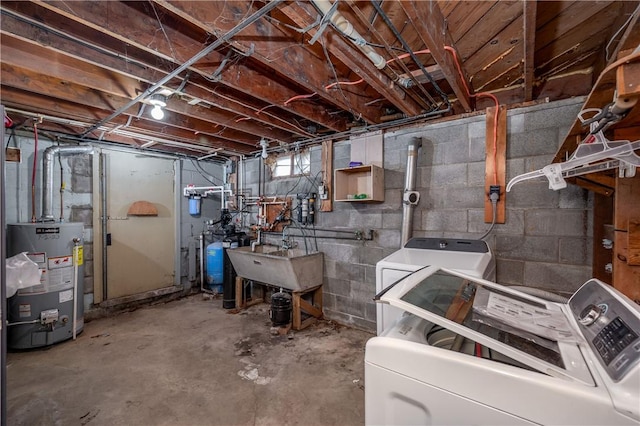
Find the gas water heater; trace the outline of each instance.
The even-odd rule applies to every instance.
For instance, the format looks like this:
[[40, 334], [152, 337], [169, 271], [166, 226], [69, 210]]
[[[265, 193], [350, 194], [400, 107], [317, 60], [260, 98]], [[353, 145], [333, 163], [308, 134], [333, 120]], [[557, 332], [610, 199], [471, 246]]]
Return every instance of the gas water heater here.
[[7, 224], [7, 233], [8, 257], [25, 251], [28, 257], [38, 265], [42, 273], [40, 284], [21, 289], [12, 297], [7, 300], [8, 331], [7, 346], [13, 349], [27, 349], [50, 345], [73, 337], [82, 331], [84, 310], [83, 297], [84, 290], [83, 247], [83, 223], [40, 223]]

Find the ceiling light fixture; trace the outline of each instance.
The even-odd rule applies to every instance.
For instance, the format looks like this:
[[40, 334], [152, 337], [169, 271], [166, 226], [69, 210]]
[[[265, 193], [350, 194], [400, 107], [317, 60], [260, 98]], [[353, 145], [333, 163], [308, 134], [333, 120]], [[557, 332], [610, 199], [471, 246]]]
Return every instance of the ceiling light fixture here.
[[166, 100], [168, 99], [164, 95], [156, 93], [152, 95], [148, 98], [148, 101], [153, 107], [151, 111], [151, 115], [154, 119], [158, 120], [162, 120], [165, 114], [163, 108], [167, 106]]

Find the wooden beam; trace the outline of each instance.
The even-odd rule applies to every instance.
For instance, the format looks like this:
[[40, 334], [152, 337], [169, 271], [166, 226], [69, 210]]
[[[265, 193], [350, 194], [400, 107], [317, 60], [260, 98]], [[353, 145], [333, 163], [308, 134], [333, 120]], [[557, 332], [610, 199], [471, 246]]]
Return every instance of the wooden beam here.
[[523, 1], [523, 22], [524, 44], [524, 102], [529, 101], [533, 99], [533, 95], [535, 62], [535, 48], [536, 26], [537, 0], [530, 0], [526, 1]]
[[[15, 80], [13, 74], [5, 71], [5, 65], [1, 65], [3, 70], [2, 95], [3, 103], [7, 106], [30, 112], [68, 119], [90, 124], [107, 116], [109, 113], [92, 105], [90, 96], [86, 96], [87, 104], [79, 104], [59, 98], [55, 99], [51, 97], [46, 93], [38, 93], [39, 89], [35, 85], [19, 88], [8, 86]], [[150, 125], [148, 121], [143, 118], [132, 122], [126, 129], [132, 131], [137, 130], [143, 135], [150, 135], [165, 139], [172, 138], [179, 142], [189, 143], [195, 146], [223, 147], [229, 150], [241, 153], [247, 153], [255, 150], [255, 145], [242, 143], [209, 133], [201, 135], [194, 135], [192, 131], [178, 129], [168, 126], [162, 129], [163, 133], [158, 133], [158, 127]], [[77, 134], [86, 129], [77, 126], [65, 125], [55, 125], [49, 130], [73, 134]], [[128, 143], [137, 140], [133, 137], [122, 137], [106, 132], [106, 138], [111, 141]], [[113, 128], [127, 125], [128, 116], [124, 113], [110, 124]], [[56, 84], [51, 80], [45, 80], [43, 85], [52, 87]], [[24, 69], [17, 74], [29, 78], [29, 75]], [[96, 131], [92, 137], [100, 137], [100, 132]], [[50, 123], [44, 123], [44, 127]]]
[[[98, 66], [106, 72], [116, 76], [121, 75], [138, 80], [142, 83], [152, 84], [166, 75], [174, 67], [172, 63], [142, 51], [131, 47], [128, 48], [128, 55], [115, 55], [98, 46], [89, 46], [85, 43], [79, 43], [76, 38], [63, 35], [60, 30], [54, 29], [25, 17], [19, 19], [11, 13], [5, 13], [2, 17], [2, 43], [7, 43], [7, 37], [16, 37], [33, 46], [24, 46], [24, 51], [30, 51], [32, 47], [47, 50], [42, 52], [43, 57], [49, 59], [60, 54], [87, 62], [87, 67]], [[181, 96], [196, 98], [209, 105], [228, 110], [279, 130], [284, 130], [298, 136], [307, 137], [312, 136], [292, 123], [292, 119], [285, 114], [258, 114], [257, 112], [264, 104], [253, 107], [228, 95], [220, 88], [216, 86], [216, 93], [198, 82], [196, 78], [191, 78], [188, 85], [184, 85], [180, 92]], [[185, 81], [180, 77], [175, 79], [174, 88], [179, 86]], [[74, 30], [82, 26], [75, 24]], [[3, 59], [8, 59], [6, 53]]]
[[607, 271], [607, 264], [612, 264], [613, 261], [611, 248], [606, 248], [603, 244], [603, 239], [608, 239], [613, 242], [614, 241], [613, 228], [613, 209], [614, 201], [613, 197], [603, 195], [596, 193], [593, 198], [593, 229], [592, 250], [593, 254], [592, 259], [592, 273], [593, 277], [612, 285], [612, 274]]
[[[54, 97], [91, 108], [98, 108], [106, 112], [111, 112], [120, 108], [128, 102], [129, 98], [123, 95], [120, 96], [97, 92], [87, 81], [76, 77], [73, 72], [59, 74], [55, 66], [47, 64], [43, 58], [38, 67], [38, 72], [28, 68], [19, 67], [6, 63], [2, 63], [2, 84], [32, 93], [37, 93], [43, 96]], [[227, 139], [231, 142], [242, 142], [254, 146], [262, 135], [270, 130], [254, 122], [247, 122], [240, 125], [234, 121], [235, 116], [225, 111], [210, 109], [189, 105], [183, 102], [169, 99], [166, 110], [177, 114], [168, 114], [164, 121], [166, 134], [172, 134], [172, 124], [178, 127], [191, 128], [182, 122], [181, 114], [192, 117], [189, 124], [198, 124], [204, 134], [215, 132], [216, 126], [210, 121], [226, 123], [217, 130], [225, 129], [226, 134], [222, 139]], [[138, 107], [125, 111], [124, 115], [136, 116], [139, 110]], [[65, 109], [58, 109], [54, 115], [65, 116]], [[100, 78], [96, 75], [94, 80], [95, 86], [101, 86]], [[39, 105], [31, 105], [28, 110], [38, 112]], [[118, 125], [118, 119], [110, 124], [114, 127]], [[48, 75], [38, 74], [43, 70], [47, 70]], [[190, 134], [192, 138], [197, 138], [191, 130]], [[91, 121], [87, 114], [85, 119]]]
[[[506, 146], [507, 124], [507, 110], [505, 106], [501, 105], [498, 110], [496, 107], [490, 107], [486, 109], [486, 149], [485, 172], [485, 223], [492, 223], [493, 206], [489, 199], [490, 189], [491, 185], [497, 185], [500, 187], [499, 200], [497, 204], [496, 219], [495, 223], [505, 224], [506, 204]], [[496, 130], [494, 125], [498, 113]], [[494, 140], [494, 129], [496, 132]]]
[[[408, 78], [413, 77], [420, 84], [424, 84], [429, 83], [428, 79], [422, 71], [418, 69], [410, 72], [409, 74], [402, 74], [398, 76], [401, 78]], [[444, 75], [439, 65], [434, 65], [432, 66], [425, 67], [426, 70], [435, 81], [444, 79]]]
[[[584, 104], [582, 109], [593, 108], [602, 108], [614, 100], [613, 97], [615, 91], [617, 79], [617, 71], [620, 66], [628, 66], [640, 62], [640, 53], [635, 53], [622, 58], [608, 66], [601, 74]], [[574, 152], [577, 146], [583, 139], [589, 130], [587, 126], [583, 126], [580, 120], [576, 118], [563, 143], [558, 150], [552, 162], [563, 162]], [[637, 104], [630, 116], [640, 108]], [[629, 115], [621, 124], [630, 121]]]
[[[327, 59], [313, 55], [304, 45], [290, 44], [290, 35], [266, 20], [260, 20], [260, 24], [247, 27], [234, 39], [230, 41], [231, 45], [244, 52], [253, 51], [251, 58], [281, 76], [285, 76], [293, 80], [310, 94], [315, 93], [325, 101], [347, 111], [355, 113], [369, 123], [378, 123], [382, 112], [378, 107], [366, 105], [368, 98], [364, 98], [357, 93], [343, 90], [339, 95], [327, 92], [325, 88], [333, 74], [327, 63]], [[173, 3], [163, 0], [154, 0], [156, 4], [187, 21], [210, 34], [224, 34], [236, 24], [232, 19], [220, 19], [219, 10], [213, 10], [209, 3], [197, 1], [185, 1]], [[235, 1], [227, 0], [227, 10], [233, 10], [234, 14], [241, 16], [250, 12], [251, 3], [244, 1]], [[283, 106], [288, 99], [283, 97], [275, 104]], [[253, 91], [259, 88], [256, 84], [252, 84]], [[255, 45], [252, 50], [250, 44]]]
[[322, 160], [321, 167], [327, 198], [323, 200], [320, 200], [320, 211], [325, 212], [329, 212], [333, 211], [333, 140], [329, 140], [322, 142]]
[[[640, 220], [640, 208], [640, 174], [632, 178], [616, 178], [616, 191], [614, 211], [614, 224], [615, 234], [613, 262], [613, 286], [634, 301], [640, 301], [640, 266], [634, 265], [637, 254], [635, 250], [636, 246], [635, 224]], [[629, 230], [632, 234], [630, 242]]]
[[[466, 90], [465, 85], [472, 93], [472, 89], [467, 77], [458, 73], [453, 55], [445, 50], [445, 46], [455, 47], [453, 40], [447, 28], [445, 19], [436, 1], [432, 0], [427, 1], [412, 0], [399, 2], [415, 28], [417, 33], [431, 53], [434, 59], [441, 68], [445, 77], [466, 112], [473, 110], [470, 95]], [[465, 69], [460, 64], [463, 74]]]
[[[105, 46], [112, 53], [116, 47], [116, 54], [135, 63], [140, 59], [144, 66], [153, 69], [159, 64], [169, 64], [163, 75], [158, 76], [155, 81], [159, 80], [184, 59], [189, 58], [203, 48], [208, 34], [202, 31], [202, 41], [192, 38], [170, 25], [164, 25], [135, 9], [136, 2], [79, 2], [72, 7], [73, 13], [67, 11], [62, 4], [40, 2], [36, 5], [25, 2], [8, 2], [2, 1], [2, 8], [9, 7], [26, 16], [37, 16], [55, 26], [67, 29], [69, 35], [85, 41], [89, 40], [97, 46]], [[250, 98], [254, 98], [269, 104], [278, 105], [281, 109], [316, 123], [321, 126], [338, 131], [346, 131], [346, 121], [342, 118], [331, 115], [324, 106], [301, 102], [282, 105], [282, 101], [298, 94], [290, 85], [284, 84], [282, 78], [276, 75], [271, 76], [247, 66], [245, 61], [229, 67], [217, 84], [229, 87], [242, 93]], [[189, 69], [198, 76], [208, 77], [224, 59], [224, 55], [218, 52], [212, 52], [207, 59], [210, 62], [197, 64]], [[215, 99], [215, 93], [202, 99]], [[122, 69], [131, 69], [135, 65], [129, 64]], [[163, 32], [167, 37], [159, 37]]]
[[[322, 36], [329, 52], [337, 58], [357, 75], [364, 80], [363, 84], [368, 84], [403, 112], [411, 116], [421, 113], [421, 107], [414, 101], [397, 85], [386, 75], [375, 67], [371, 61], [352, 43], [348, 42], [340, 35], [328, 37], [326, 31]], [[308, 3], [290, 3], [279, 10], [286, 15], [294, 22], [302, 28], [310, 27], [316, 20], [317, 14]], [[310, 28], [307, 33], [311, 38], [318, 32], [315, 28]]]

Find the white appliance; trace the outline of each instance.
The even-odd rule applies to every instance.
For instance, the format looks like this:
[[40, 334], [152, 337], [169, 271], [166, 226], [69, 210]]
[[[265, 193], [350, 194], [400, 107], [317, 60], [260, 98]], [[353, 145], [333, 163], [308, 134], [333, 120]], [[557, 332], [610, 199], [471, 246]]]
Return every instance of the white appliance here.
[[[404, 247], [379, 261], [376, 266], [376, 294], [394, 283], [412, 273], [427, 266], [436, 265], [445, 268], [458, 270], [473, 276], [490, 280], [495, 280], [495, 261], [489, 248], [483, 240], [454, 239], [450, 238], [411, 238]], [[402, 315], [402, 311], [391, 306], [378, 304], [376, 308], [377, 331], [378, 335], [395, 323], [398, 318]]]
[[587, 281], [566, 304], [552, 302], [489, 281], [451, 270], [428, 267], [409, 276], [377, 296], [378, 301], [400, 308], [405, 314], [396, 324], [367, 342], [365, 357], [365, 423], [392, 425], [502, 425], [528, 424], [597, 425], [640, 424], [640, 307], [611, 287], [595, 279]]

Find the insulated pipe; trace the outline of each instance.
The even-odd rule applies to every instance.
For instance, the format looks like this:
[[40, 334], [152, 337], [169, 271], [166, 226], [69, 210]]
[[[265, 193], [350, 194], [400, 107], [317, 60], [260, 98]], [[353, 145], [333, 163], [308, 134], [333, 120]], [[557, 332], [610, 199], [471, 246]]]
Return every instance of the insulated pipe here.
[[408, 144], [407, 157], [407, 163], [405, 179], [405, 184], [403, 200], [403, 214], [401, 238], [401, 248], [405, 245], [411, 236], [413, 225], [413, 214], [414, 206], [417, 202], [417, 200], [412, 200], [410, 192], [414, 191], [415, 187], [418, 151], [422, 144], [421, 138], [414, 137]]
[[[358, 43], [353, 40], [363, 40], [363, 38], [353, 26], [342, 14], [335, 10], [329, 18], [336, 28], [346, 36], [369, 58], [376, 68], [382, 70], [386, 65], [386, 60], [369, 46], [365, 44]], [[314, 4], [322, 14], [325, 17], [330, 11], [333, 5], [329, 0], [313, 0]]]
[[53, 182], [54, 178], [53, 165], [55, 154], [64, 155], [89, 154], [93, 154], [93, 146], [51, 146], [44, 151], [43, 170], [43, 186], [42, 191], [43, 195], [42, 206], [42, 212], [41, 221], [54, 221], [53, 208]]

